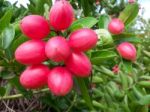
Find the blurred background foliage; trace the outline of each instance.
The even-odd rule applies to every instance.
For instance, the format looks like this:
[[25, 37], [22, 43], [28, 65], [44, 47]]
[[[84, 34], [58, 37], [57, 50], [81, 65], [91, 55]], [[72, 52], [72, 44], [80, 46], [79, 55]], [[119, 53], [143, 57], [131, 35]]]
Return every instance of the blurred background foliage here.
[[[96, 31], [99, 37], [99, 41], [97, 47], [87, 53], [93, 65], [93, 69], [91, 77], [87, 78], [83, 80], [79, 79], [74, 79], [75, 86], [71, 93], [64, 97], [56, 97], [50, 93], [46, 86], [44, 89], [32, 91], [27, 90], [22, 87], [19, 82], [19, 75], [24, 69], [26, 67], [16, 62], [14, 58], [14, 52], [17, 47], [22, 43], [28, 39], [22, 34], [19, 28], [19, 21], [25, 16], [31, 14], [37, 14], [45, 16], [47, 19], [49, 10], [52, 5], [52, 0], [30, 0], [30, 4], [27, 5], [27, 8], [21, 5], [20, 8], [16, 7], [16, 3], [12, 5], [8, 1], [2, 0], [0, 2], [0, 97], [0, 111], [25, 112], [45, 112], [49, 111], [56, 112], [96, 112], [149, 112], [150, 96], [150, 27], [150, 20], [145, 20], [142, 15], [138, 15], [139, 10], [139, 6], [138, 2], [130, 4], [124, 0], [70, 0], [75, 12], [75, 21], [68, 30], [64, 32], [59, 32], [63, 35], [66, 36], [71, 32], [80, 28], [91, 28]], [[137, 60], [134, 62], [127, 61], [121, 58], [116, 51], [115, 47], [120, 43], [126, 41], [130, 42], [136, 45], [137, 51]], [[115, 17], [120, 18], [124, 22], [126, 26], [125, 30], [122, 34], [118, 35], [112, 35], [108, 32], [107, 27], [110, 20]], [[113, 70], [114, 66], [119, 68], [119, 72], [114, 74]], [[56, 35], [56, 33], [52, 31], [49, 35], [49, 37]], [[55, 66], [55, 63], [47, 62], [51, 66]]]

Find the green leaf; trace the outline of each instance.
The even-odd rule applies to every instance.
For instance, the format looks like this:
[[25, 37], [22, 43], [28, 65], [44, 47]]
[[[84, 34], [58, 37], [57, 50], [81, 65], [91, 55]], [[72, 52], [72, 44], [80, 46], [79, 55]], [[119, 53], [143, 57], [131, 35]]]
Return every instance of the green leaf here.
[[128, 38], [122, 37], [121, 36], [117, 38], [113, 38], [115, 39], [115, 43], [127, 42], [136, 43], [141, 43], [142, 42], [140, 38], [134, 37], [126, 37]]
[[79, 19], [74, 22], [73, 23], [70, 27], [69, 30], [71, 31], [75, 29], [73, 28], [77, 28], [77, 25], [80, 29], [81, 27], [84, 28], [90, 28], [94, 26], [98, 21], [96, 18], [92, 17], [87, 17]]
[[90, 7], [89, 0], [81, 0], [81, 4], [83, 11], [84, 15], [86, 16], [90, 16], [91, 15], [90, 12], [91, 12]]
[[7, 90], [3, 87], [0, 87], [0, 96], [4, 96], [6, 91]]
[[142, 87], [146, 88], [150, 88], [150, 81], [138, 81], [140, 82], [136, 83]]
[[51, 6], [52, 2], [51, 0], [30, 0], [30, 4], [28, 6], [29, 12], [31, 12], [35, 14], [43, 15], [44, 11], [45, 11], [44, 8], [44, 4], [49, 4], [47, 5]]
[[86, 87], [84, 79], [80, 78], [76, 78], [80, 88], [81, 92], [82, 95], [87, 105], [90, 109], [93, 109], [93, 107], [91, 99], [89, 95], [87, 87]]
[[72, 26], [71, 27], [69, 30], [72, 32], [79, 29], [84, 28], [84, 26], [80, 23], [76, 23], [78, 24], [75, 24]]
[[11, 79], [15, 77], [15, 74], [11, 73], [8, 71], [3, 71], [0, 73], [0, 77], [2, 77], [2, 79], [7, 79], [5, 80]]
[[113, 72], [109, 69], [103, 66], [99, 66], [101, 67], [94, 65], [93, 66], [94, 70], [95, 70], [104, 74], [112, 78], [116, 77]]
[[18, 46], [24, 42], [28, 40], [28, 38], [26, 36], [22, 35], [16, 39], [12, 44], [12, 50], [15, 51]]
[[128, 84], [127, 75], [122, 73], [119, 74], [122, 85], [122, 87], [125, 91], [128, 87]]
[[150, 95], [146, 95], [142, 97], [138, 102], [140, 105], [146, 105], [150, 104]]
[[4, 30], [9, 24], [11, 20], [13, 12], [12, 9], [9, 9], [0, 20], [0, 32], [1, 34], [2, 30]]
[[132, 73], [133, 71], [132, 62], [131, 61], [123, 60], [123, 64], [122, 64], [124, 72], [128, 73]]
[[108, 15], [104, 14], [100, 16], [99, 19], [98, 24], [99, 28], [101, 28], [104, 29], [102, 28], [107, 29], [108, 28], [109, 20], [110, 22], [110, 17]]
[[137, 16], [139, 11], [139, 5], [136, 3], [132, 4], [128, 4], [124, 10], [120, 13], [119, 18], [123, 21], [126, 26], [132, 22]]
[[13, 27], [12, 26], [8, 26], [8, 27], [4, 29], [1, 35], [0, 40], [0, 44], [1, 48], [6, 49], [9, 47], [13, 40], [15, 35], [15, 31]]
[[114, 59], [116, 56], [117, 58], [117, 56], [116, 52], [112, 51], [104, 51], [98, 50], [100, 51], [93, 51], [91, 54], [91, 60], [92, 64], [99, 65], [100, 64], [104, 61], [111, 60], [109, 59]]

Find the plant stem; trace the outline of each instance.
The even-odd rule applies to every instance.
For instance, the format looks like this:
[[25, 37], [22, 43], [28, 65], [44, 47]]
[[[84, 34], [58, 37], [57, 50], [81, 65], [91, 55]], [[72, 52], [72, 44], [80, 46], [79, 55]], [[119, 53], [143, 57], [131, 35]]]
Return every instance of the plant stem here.
[[[0, 97], [0, 101], [3, 100], [13, 99], [20, 98], [21, 98], [25, 95], [21, 94], [15, 94], [17, 95], [13, 95]], [[44, 88], [44, 89], [37, 91], [33, 91], [33, 94], [37, 94], [49, 91], [49, 89], [48, 88]]]
[[71, 109], [76, 101], [77, 96], [76, 93], [71, 104], [69, 108], [68, 108], [66, 112], [70, 112]]

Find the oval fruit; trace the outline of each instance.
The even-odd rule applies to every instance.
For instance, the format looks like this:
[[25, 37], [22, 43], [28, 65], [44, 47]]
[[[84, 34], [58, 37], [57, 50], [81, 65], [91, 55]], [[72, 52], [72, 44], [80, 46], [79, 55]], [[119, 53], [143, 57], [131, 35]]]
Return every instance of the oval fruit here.
[[61, 0], [60, 1], [56, 1], [56, 2], [52, 7], [50, 11], [49, 17], [50, 21], [50, 25], [56, 30], [58, 30], [58, 31], [67, 29], [72, 23], [73, 21], [74, 14], [72, 6], [67, 2], [69, 1]]
[[68, 43], [65, 38], [60, 36], [55, 36], [57, 37], [53, 37], [50, 39], [49, 40], [46, 45], [45, 50], [47, 57], [52, 60], [56, 62], [58, 62], [65, 61], [71, 53], [70, 47], [69, 47]]
[[123, 32], [124, 28], [124, 24], [120, 19], [114, 18], [116, 19], [112, 19], [111, 21], [108, 25], [108, 29], [110, 33], [117, 35], [117, 34], [121, 34]]
[[50, 32], [50, 28], [48, 23], [46, 19], [45, 21], [45, 18], [41, 16], [37, 15], [30, 15], [25, 17], [21, 20], [20, 24], [21, 32], [22, 30], [23, 34], [32, 39], [41, 39], [47, 36]]
[[69, 35], [69, 39], [68, 41], [71, 48], [75, 51], [86, 51], [94, 47], [96, 44], [98, 40], [98, 36], [97, 35], [94, 31], [90, 29], [84, 28], [85, 29], [81, 29], [74, 31], [76, 32], [71, 33], [70, 37]]
[[128, 0], [129, 3], [135, 3], [135, 0]]
[[74, 52], [69, 56], [68, 60], [65, 61], [67, 62], [65, 62], [68, 69], [75, 75], [79, 77], [88, 77], [90, 75], [92, 68], [91, 62], [90, 61], [86, 55], [84, 53], [80, 52], [76, 53]]
[[20, 81], [21, 85], [27, 89], [37, 89], [42, 87], [46, 85], [47, 84], [47, 80], [49, 72], [49, 68], [46, 66], [42, 64], [38, 65], [34, 65], [27, 67], [23, 73], [22, 73], [20, 77]]
[[46, 60], [47, 58], [45, 54], [45, 42], [41, 40], [31, 40], [27, 41], [19, 46], [16, 50], [15, 53], [15, 57], [18, 62], [22, 64], [29, 65], [34, 64], [38, 64]]
[[121, 57], [122, 56], [124, 59], [133, 61], [136, 60], [136, 49], [134, 45], [128, 42], [124, 42], [120, 44], [117, 48], [117, 50]]
[[64, 96], [70, 92], [72, 88], [73, 84], [73, 81], [71, 73], [64, 67], [56, 67], [49, 73], [48, 78], [48, 86], [50, 90], [54, 95], [59, 96]]

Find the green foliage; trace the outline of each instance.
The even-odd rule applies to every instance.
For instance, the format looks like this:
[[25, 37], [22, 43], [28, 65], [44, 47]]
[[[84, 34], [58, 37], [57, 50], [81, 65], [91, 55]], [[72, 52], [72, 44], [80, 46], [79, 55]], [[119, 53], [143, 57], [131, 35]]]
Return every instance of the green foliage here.
[[125, 9], [121, 12], [119, 18], [123, 21], [125, 25], [127, 25], [133, 21], [137, 16], [139, 11], [139, 6], [136, 2], [135, 4], [128, 4]]
[[79, 19], [72, 23], [72, 24], [69, 29], [71, 31], [72, 31], [82, 28], [90, 28], [94, 26], [98, 21], [96, 18], [92, 17], [87, 17]]

